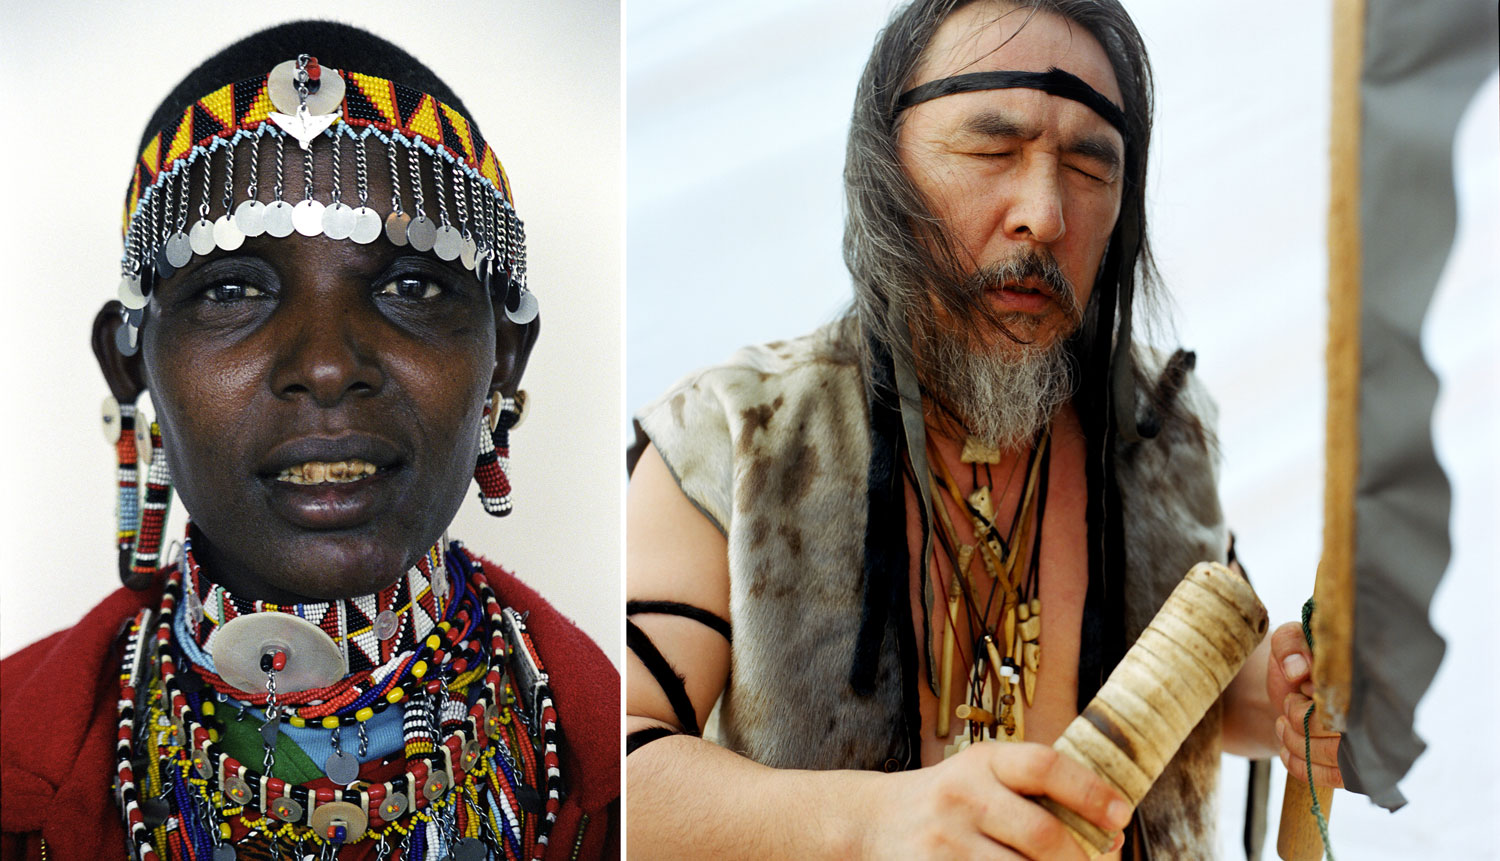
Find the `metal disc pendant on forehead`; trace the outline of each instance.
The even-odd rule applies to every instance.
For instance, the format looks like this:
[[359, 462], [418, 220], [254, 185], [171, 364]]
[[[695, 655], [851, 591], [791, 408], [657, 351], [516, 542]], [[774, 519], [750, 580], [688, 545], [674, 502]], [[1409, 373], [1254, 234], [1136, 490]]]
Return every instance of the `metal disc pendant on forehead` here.
[[189, 230], [189, 244], [193, 254], [201, 256], [206, 255], [215, 249], [213, 230], [213, 224], [205, 218], [200, 218]]
[[539, 310], [539, 303], [531, 291], [521, 291], [516, 310], [506, 309], [506, 315], [513, 322], [519, 325], [526, 325], [536, 318]]
[[234, 211], [234, 221], [237, 228], [247, 237], [255, 237], [261, 235], [266, 229], [265, 222], [266, 206], [257, 200], [247, 200], [240, 203]]
[[[278, 111], [290, 115], [297, 115], [301, 102], [296, 86], [297, 60], [287, 60], [274, 67], [267, 77], [267, 92], [272, 104]], [[324, 115], [335, 112], [342, 103], [345, 93], [345, 83], [340, 73], [325, 67], [319, 81], [317, 90], [309, 93], [306, 102], [307, 112], [313, 116]]]
[[427, 252], [432, 250], [436, 239], [437, 229], [433, 221], [424, 215], [420, 215], [411, 221], [407, 228], [407, 238], [412, 248], [420, 252]]
[[478, 250], [477, 244], [471, 236], [463, 240], [463, 245], [460, 254], [460, 260], [467, 270], [473, 271], [476, 267]]
[[263, 219], [264, 232], [275, 238], [283, 238], [290, 235], [294, 229], [292, 214], [294, 208], [284, 200], [277, 200], [265, 207]]
[[313, 199], [309, 198], [301, 201], [293, 207], [292, 216], [292, 222], [295, 229], [299, 234], [309, 237], [317, 236], [322, 232], [324, 205]]
[[354, 209], [342, 203], [336, 203], [324, 208], [322, 215], [322, 232], [324, 236], [336, 240], [343, 240], [349, 238], [354, 225]]
[[406, 246], [408, 241], [407, 232], [410, 220], [409, 216], [403, 212], [393, 212], [385, 219], [385, 231], [387, 238], [394, 246]]
[[368, 244], [374, 241], [380, 236], [383, 226], [379, 215], [372, 209], [366, 206], [362, 206], [352, 211], [353, 223], [348, 237], [360, 244]]
[[174, 270], [181, 268], [191, 260], [192, 254], [192, 245], [187, 235], [179, 230], [168, 239], [165, 247], [167, 260]]
[[149, 300], [142, 291], [139, 277], [125, 276], [121, 280], [117, 291], [117, 295], [122, 305], [128, 309], [137, 309], [145, 307]]
[[176, 270], [187, 265], [187, 261], [192, 260], [192, 240], [187, 239], [187, 234], [177, 230], [166, 242], [166, 263], [172, 264], [172, 269]]
[[169, 261], [166, 247], [164, 243], [157, 253], [155, 263], [155, 268], [158, 279], [163, 280], [171, 278], [177, 269]]
[[213, 233], [214, 243], [220, 249], [226, 251], [234, 251], [243, 245], [246, 236], [236, 225], [233, 219], [228, 215], [222, 215], [214, 221]]
[[442, 260], [449, 261], [457, 259], [462, 250], [463, 242], [462, 236], [457, 229], [448, 224], [436, 230], [432, 247], [433, 252]]

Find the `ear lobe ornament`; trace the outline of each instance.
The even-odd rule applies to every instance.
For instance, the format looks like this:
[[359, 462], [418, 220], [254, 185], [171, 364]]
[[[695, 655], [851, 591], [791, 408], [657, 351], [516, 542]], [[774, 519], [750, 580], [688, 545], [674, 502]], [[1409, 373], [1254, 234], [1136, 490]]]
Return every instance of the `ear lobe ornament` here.
[[[158, 423], [141, 418], [145, 423], [139, 426], [136, 405], [132, 403], [119, 403], [112, 397], [106, 397], [102, 407], [102, 424], [106, 438], [116, 449], [118, 492], [116, 506], [118, 563], [120, 579], [125, 586], [138, 591], [148, 590], [158, 568], [163, 531], [171, 499], [171, 478]], [[147, 470], [146, 490], [143, 502], [139, 489], [139, 475], [142, 464]]]
[[520, 423], [523, 417], [526, 401], [526, 393], [520, 390], [514, 398], [503, 396], [495, 392], [485, 406], [479, 430], [480, 447], [476, 463], [475, 478], [479, 485], [481, 501], [487, 513], [497, 517], [509, 514], [513, 508], [511, 483], [508, 475], [510, 463], [509, 431]]

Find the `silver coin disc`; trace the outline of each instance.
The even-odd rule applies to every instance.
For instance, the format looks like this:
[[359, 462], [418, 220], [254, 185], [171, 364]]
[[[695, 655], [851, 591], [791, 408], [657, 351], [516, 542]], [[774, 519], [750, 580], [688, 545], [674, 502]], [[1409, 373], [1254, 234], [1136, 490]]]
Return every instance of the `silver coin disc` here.
[[145, 307], [150, 300], [142, 293], [139, 279], [131, 276], [126, 276], [121, 279], [117, 293], [118, 298], [125, 308], [134, 310]]
[[354, 225], [354, 209], [340, 202], [325, 208], [322, 214], [322, 234], [330, 239], [339, 240], [348, 239]]
[[476, 267], [478, 250], [477, 244], [471, 236], [463, 240], [463, 244], [460, 253], [460, 260], [467, 270], [473, 271]]
[[519, 325], [526, 325], [535, 319], [539, 311], [539, 304], [534, 294], [528, 290], [522, 290], [517, 308], [514, 312], [507, 308], [506, 315], [511, 321]]
[[325, 773], [332, 782], [341, 786], [346, 786], [358, 779], [360, 764], [358, 759], [352, 753], [340, 751], [329, 756], [324, 764]]
[[160, 280], [165, 280], [170, 278], [176, 273], [176, 268], [168, 261], [166, 245], [164, 244], [158, 251], [155, 261], [155, 267], [157, 275]]
[[234, 251], [241, 247], [247, 236], [238, 228], [234, 220], [229, 215], [222, 215], [214, 221], [213, 234], [214, 243], [220, 249], [226, 251]]
[[480, 839], [471, 837], [459, 839], [452, 853], [453, 861], [485, 861], [489, 856], [488, 850]]
[[231, 844], [223, 843], [213, 848], [212, 861], [236, 861], [237, 857], [237, 851]]
[[367, 206], [363, 206], [352, 210], [353, 224], [348, 237], [360, 244], [368, 244], [374, 241], [380, 236], [383, 227], [379, 214]]
[[388, 609], [380, 612], [376, 617], [373, 624], [373, 632], [379, 640], [390, 640], [400, 631], [400, 617], [394, 612]]
[[432, 248], [433, 252], [442, 260], [449, 261], [457, 259], [463, 249], [463, 241], [461, 233], [455, 228], [450, 225], [445, 225], [436, 230]]
[[397, 246], [406, 246], [408, 242], [407, 233], [410, 218], [405, 212], [393, 212], [385, 219], [385, 231], [388, 241]]
[[193, 224], [189, 232], [189, 242], [191, 250], [195, 255], [204, 256], [215, 250], [214, 228], [213, 223], [204, 218], [201, 219]]
[[101, 425], [106, 441], [113, 446], [118, 443], [121, 433], [121, 414], [119, 402], [112, 396], [106, 396], [103, 400], [101, 407]]
[[169, 238], [165, 246], [167, 261], [175, 269], [179, 269], [186, 265], [191, 259], [193, 251], [191, 241], [185, 232], [178, 231]]
[[294, 229], [292, 214], [294, 208], [284, 200], [279, 200], [265, 206], [263, 217], [263, 225], [265, 233], [275, 238], [283, 238], [290, 235]]
[[420, 215], [411, 221], [407, 229], [407, 235], [408, 241], [412, 248], [420, 252], [427, 252], [433, 250], [436, 239], [437, 231], [435, 223], [424, 215]]
[[[274, 67], [268, 76], [267, 83], [268, 94], [273, 106], [283, 114], [294, 115], [298, 113], [300, 101], [296, 86], [297, 60], [286, 60]], [[343, 102], [345, 91], [345, 83], [342, 77], [336, 70], [323, 67], [318, 89], [308, 95], [306, 106], [309, 114], [313, 116], [325, 115], [337, 111]]]
[[301, 201], [293, 207], [292, 216], [293, 226], [299, 234], [310, 237], [319, 235], [323, 228], [323, 214], [325, 207], [319, 201], [309, 198]]
[[234, 211], [234, 221], [237, 228], [247, 237], [255, 237], [261, 235], [266, 229], [265, 223], [266, 205], [257, 200], [247, 200], [240, 203]]

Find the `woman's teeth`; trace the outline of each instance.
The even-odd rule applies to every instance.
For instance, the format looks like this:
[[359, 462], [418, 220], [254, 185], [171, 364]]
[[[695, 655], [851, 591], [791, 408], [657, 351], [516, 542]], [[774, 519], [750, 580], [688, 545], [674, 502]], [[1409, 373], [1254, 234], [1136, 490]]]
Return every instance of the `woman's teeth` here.
[[372, 463], [357, 459], [335, 462], [308, 462], [285, 469], [278, 475], [277, 480], [302, 485], [352, 482], [376, 473], [378, 468]]

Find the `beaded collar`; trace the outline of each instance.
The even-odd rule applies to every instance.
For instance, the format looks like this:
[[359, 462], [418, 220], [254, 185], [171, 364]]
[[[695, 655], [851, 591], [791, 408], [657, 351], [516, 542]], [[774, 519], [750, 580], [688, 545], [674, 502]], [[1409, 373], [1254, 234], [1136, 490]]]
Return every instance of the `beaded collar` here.
[[[454, 542], [437, 564], [454, 575], [452, 594], [427, 637], [381, 684], [367, 672], [359, 694], [318, 720], [308, 721], [296, 705], [284, 708], [294, 726], [323, 726], [335, 733], [395, 704], [403, 709], [404, 756], [384, 766], [367, 763], [356, 778], [340, 784], [326, 778], [299, 784], [274, 776], [270, 749], [284, 709], [273, 700], [267, 703], [266, 759], [261, 771], [227, 753], [223, 742], [229, 721], [244, 720], [255, 698], [210, 691], [215, 678], [186, 656], [195, 645], [179, 636], [186, 614], [184, 564], [168, 573], [160, 610], [142, 609], [124, 635], [115, 790], [131, 840], [131, 857], [142, 859], [263, 857], [294, 849], [298, 856], [336, 857], [341, 847], [371, 840], [379, 858], [424, 859], [541, 858], [560, 805], [561, 789], [555, 715], [548, 681], [520, 614], [501, 606], [489, 586], [480, 563]], [[310, 707], [327, 709], [330, 703], [315, 695]]]
[[186, 568], [183, 607], [192, 642], [208, 655], [213, 655], [216, 637], [225, 624], [250, 613], [277, 612], [291, 614], [316, 624], [338, 647], [351, 674], [373, 670], [389, 663], [396, 656], [415, 651], [447, 613], [452, 589], [440, 544], [433, 547], [406, 575], [378, 593], [349, 599], [285, 605], [236, 597], [224, 587], [207, 579], [196, 561], [190, 536], [184, 541], [183, 562]]

